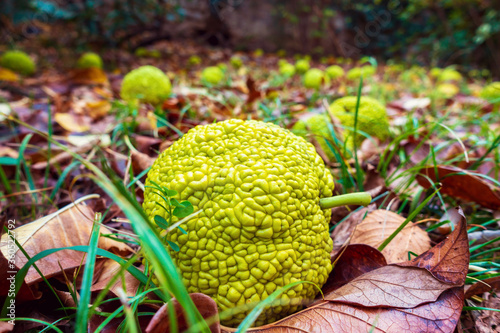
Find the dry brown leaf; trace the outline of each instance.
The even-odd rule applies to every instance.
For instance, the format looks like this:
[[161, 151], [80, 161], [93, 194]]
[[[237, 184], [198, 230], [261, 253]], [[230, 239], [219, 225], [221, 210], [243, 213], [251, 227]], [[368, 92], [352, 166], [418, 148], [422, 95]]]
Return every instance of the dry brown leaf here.
[[333, 242], [333, 248], [332, 253], [337, 253], [346, 243], [352, 235], [357, 225], [361, 223], [366, 214], [376, 209], [376, 205], [369, 205], [368, 207], [362, 208], [360, 210], [349, 215], [349, 217], [337, 226], [336, 226], [331, 235]]
[[[325, 301], [274, 323], [264, 326], [249, 329], [247, 332], [278, 333], [300, 333], [309, 332], [328, 333], [333, 332], [337, 333], [370, 332], [400, 333], [405, 332], [453, 332], [459, 318], [463, 304], [463, 288], [453, 288], [444, 292], [436, 302], [424, 304], [411, 309], [385, 308], [367, 308]], [[236, 332], [234, 328], [222, 327], [222, 333]]]
[[483, 293], [491, 291], [493, 289], [500, 289], [500, 276], [497, 276], [490, 278], [480, 281], [475, 282], [475, 283], [467, 288], [465, 292], [465, 298], [469, 298], [475, 295], [483, 294]]
[[77, 133], [81, 133], [90, 130], [90, 126], [83, 121], [82, 122], [82, 117], [73, 114], [67, 113], [56, 113], [54, 116], [54, 120], [64, 129], [69, 132]]
[[[208, 296], [200, 293], [192, 293], [190, 296], [203, 318], [209, 323], [211, 332], [216, 333], [221, 332], [221, 327], [218, 321], [218, 311], [217, 306], [214, 300]], [[169, 332], [170, 324], [170, 318], [168, 312], [167, 304], [164, 304], [156, 313], [150, 322], [146, 330], [146, 333], [160, 333]], [[177, 315], [177, 323], [179, 328], [179, 332], [183, 332], [188, 328], [182, 308], [176, 299], [173, 299], [174, 308]]]
[[99, 119], [107, 115], [111, 109], [112, 107], [110, 102], [106, 100], [100, 100], [98, 101], [90, 101], [86, 103], [86, 109], [88, 113], [89, 116], [93, 119]]
[[437, 175], [433, 166], [423, 168], [417, 178], [418, 183], [425, 188], [431, 188], [433, 184], [429, 182], [428, 178], [433, 182], [440, 182], [442, 185], [441, 193], [470, 202], [474, 202], [484, 207], [495, 210], [500, 206], [500, 188], [494, 186], [482, 178], [472, 174], [466, 170], [451, 166], [436, 165]]
[[[105, 259], [102, 269], [99, 276], [92, 287], [91, 286], [91, 291], [95, 292], [99, 292], [105, 289], [110, 280], [120, 271], [121, 265], [117, 262], [113, 260], [109, 259]], [[127, 296], [132, 297], [136, 295], [140, 282], [134, 277], [126, 271], [124, 272], [125, 282], [121, 277], [116, 280], [114, 284], [108, 289], [117, 296], [119, 295], [116, 288], [122, 288], [125, 284], [126, 288], [125, 292]]]
[[99, 68], [91, 67], [93, 68], [76, 69], [70, 72], [68, 76], [67, 80], [73, 84], [78, 85], [83, 85], [98, 84], [108, 86], [109, 82], [105, 72]]
[[[386, 238], [392, 234], [405, 220], [404, 218], [395, 213], [385, 210], [375, 210], [367, 215], [365, 219], [358, 225], [351, 239], [352, 244], [356, 243], [365, 244], [378, 248]], [[410, 251], [417, 254], [421, 254], [431, 247], [431, 242], [428, 234], [411, 221], [384, 249], [382, 252], [386, 258], [388, 263], [394, 263], [408, 260], [408, 252]]]
[[[45, 250], [78, 245], [88, 245], [93, 225], [94, 212], [81, 202], [91, 196], [87, 196], [78, 200], [77, 205], [73, 204], [67, 206], [54, 213], [15, 229], [17, 240], [31, 257]], [[65, 270], [70, 270], [83, 264], [84, 253], [70, 250], [61, 250], [37, 261], [37, 266], [46, 278], [54, 276], [61, 273], [61, 267]], [[132, 249], [124, 243], [101, 237], [98, 244], [99, 248], [124, 255], [132, 253]], [[30, 267], [24, 281], [29, 285], [43, 280], [34, 268]], [[24, 254], [16, 248], [15, 258], [16, 266], [21, 267], [28, 261]], [[7, 252], [7, 235], [2, 235], [0, 249], [5, 256]], [[101, 226], [101, 234], [111, 234], [107, 229]]]

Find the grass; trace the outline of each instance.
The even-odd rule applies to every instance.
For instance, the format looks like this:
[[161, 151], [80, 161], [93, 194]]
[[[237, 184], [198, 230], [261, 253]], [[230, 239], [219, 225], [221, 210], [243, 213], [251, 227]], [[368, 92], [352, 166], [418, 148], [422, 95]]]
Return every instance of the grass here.
[[[20, 289], [23, 278], [31, 266], [35, 267], [38, 260], [58, 251], [67, 249], [87, 253], [82, 267], [83, 278], [79, 291], [71, 290], [78, 307], [69, 309], [61, 304], [64, 315], [52, 323], [30, 318], [16, 319], [38, 322], [57, 332], [62, 331], [54, 325], [63, 320], [74, 321], [76, 333], [86, 331], [89, 318], [98, 314], [106, 318], [96, 332], [102, 331], [115, 317], [123, 320], [119, 330], [123, 332], [139, 332], [139, 317], [146, 314], [140, 309], [143, 304], [158, 303], [147, 296], [154, 294], [158, 299], [171, 305], [174, 296], [184, 309], [191, 332], [209, 332], [207, 322], [203, 319], [182, 283], [176, 266], [164, 244], [164, 237], [158, 232], [158, 226], [166, 232], [174, 228], [182, 228], [182, 221], [177, 224], [172, 223], [171, 216], [184, 217], [182, 202], [174, 202], [170, 190], [148, 185], [161, 192], [170, 218], [157, 217], [151, 222], [135, 198], [136, 185], [141, 185], [149, 168], [135, 175], [131, 167], [127, 170], [129, 182], [125, 183], [109, 166], [99, 147], [95, 148], [97, 152], [90, 160], [75, 153], [55, 139], [51, 116], [46, 134], [19, 120], [11, 119], [11, 127], [22, 126], [47, 140], [46, 158], [53, 156], [56, 147], [72, 156], [72, 160], [64, 169], [60, 168], [55, 184], [49, 193], [37, 192], [35, 177], [25, 156], [28, 150], [36, 148], [30, 144], [34, 134], [27, 134], [18, 145], [19, 158], [0, 157], [0, 179], [5, 195], [21, 193], [26, 189], [30, 192], [24, 197], [29, 203], [29, 211], [22, 206], [20, 215], [34, 219], [37, 215], [37, 207], [43, 203], [55, 208], [58, 194], [66, 190], [66, 184], [80, 178], [89, 180], [105, 193], [110, 202], [117, 205], [130, 221], [142, 247], [140, 254], [125, 259], [97, 247], [99, 225], [107, 214], [97, 217], [89, 244], [43, 251], [32, 257], [19, 271], [16, 288]], [[378, 250], [383, 250], [410, 221], [430, 216], [439, 219], [444, 212], [443, 208], [461, 204], [467, 206], [468, 224], [473, 225], [467, 232], [477, 231], [494, 225], [500, 221], [489, 212], [474, 204], [464, 203], [440, 193], [438, 183], [431, 189], [416, 188], [416, 178], [423, 166], [449, 165], [469, 162], [468, 170], [475, 171], [485, 162], [493, 162], [497, 179], [500, 171], [500, 135], [487, 125], [498, 120], [498, 115], [478, 116], [479, 109], [472, 107], [465, 108], [461, 118], [443, 106], [443, 101], [432, 97], [432, 107], [426, 119], [411, 111], [405, 113], [403, 125], [393, 126], [393, 137], [386, 147], [382, 147], [377, 166], [377, 170], [385, 181], [386, 190], [371, 201], [384, 200], [379, 209], [390, 209], [389, 194], [395, 194], [402, 201], [396, 213], [406, 216], [405, 222], [381, 244]], [[359, 160], [357, 152], [360, 148], [355, 144], [352, 152], [347, 152], [339, 133], [344, 127], [328, 124], [329, 137], [319, 138], [325, 141], [335, 158], [333, 172], [338, 183], [342, 184], [342, 193], [347, 194], [364, 189], [366, 178], [363, 161]], [[135, 148], [130, 140], [136, 134], [141, 134], [136, 116], [139, 110], [113, 100], [113, 111], [119, 121], [112, 132], [113, 149], [128, 157]], [[500, 275], [497, 254], [500, 248], [494, 244], [499, 238], [479, 245], [470, 244], [472, 269], [467, 278], [467, 284]], [[295, 103], [286, 101], [286, 91], [278, 98], [258, 101], [259, 118], [285, 126], [294, 116], [286, 110]], [[91, 284], [97, 256], [117, 261], [122, 268], [94, 299], [91, 306]], [[303, 282], [299, 281], [282, 287], [255, 306], [237, 328], [237, 332], [245, 332], [267, 307], [278, 304], [281, 293]], [[126, 271], [142, 282], [135, 296], [128, 297], [122, 293], [115, 298], [106, 299], [110, 288]], [[332, 94], [320, 90], [309, 97], [304, 103], [309, 111], [323, 110], [333, 99]], [[358, 96], [353, 131], [355, 136], [364, 135], [376, 143], [375, 139], [358, 130], [358, 113], [363, 84], [363, 80], [358, 84], [350, 84], [347, 90]], [[159, 128], [182, 137], [183, 132], [157, 109], [154, 116]], [[209, 92], [200, 97], [220, 102], [225, 107], [230, 104], [216, 87], [210, 87]], [[439, 156], [447, 147], [458, 142], [462, 152], [452, 159], [444, 160]], [[152, 284], [151, 275], [136, 268], [141, 256], [146, 258], [146, 272], [153, 266], [159, 285]], [[180, 118], [191, 118], [191, 114], [196, 115], [196, 103], [190, 100], [180, 111]], [[298, 88], [301, 84], [297, 76], [290, 79], [274, 77], [276, 85], [287, 84], [289, 88]], [[425, 144], [430, 144], [430, 154], [415, 164], [412, 160]], [[139, 241], [125, 234], [117, 233], [109, 237], [134, 245]], [[121, 303], [112, 313], [102, 313], [100, 307], [112, 301]], [[463, 128], [479, 128], [475, 142], [463, 135]], [[424, 228], [431, 233], [449, 221], [427, 222]], [[393, 93], [377, 89], [371, 92], [372, 97], [385, 99]], [[51, 169], [49, 164], [43, 172], [43, 188], [48, 188]], [[419, 142], [411, 152], [404, 150], [403, 142], [413, 139]], [[16, 170], [14, 179], [9, 179], [3, 167], [12, 167]], [[474, 174], [499, 186], [498, 180], [475, 172]], [[426, 88], [410, 84], [415, 94], [427, 92]], [[176, 320], [170, 320], [171, 333], [179, 330]], [[492, 309], [469, 306], [464, 311]], [[174, 309], [170, 305], [167, 310], [171, 318], [175, 317]], [[482, 149], [482, 154], [476, 156], [470, 151]], [[347, 219], [349, 215], [330, 228], [333, 229]], [[78, 168], [84, 176], [72, 175]], [[48, 281], [44, 278], [47, 286], [57, 295]], [[8, 298], [3, 306], [2, 315], [6, 310]], [[1, 199], [15, 201], [15, 196]], [[407, 84], [412, 82], [410, 77], [405, 77]], [[177, 244], [171, 243], [171, 248], [175, 251]], [[369, 85], [377, 82], [370, 78]]]

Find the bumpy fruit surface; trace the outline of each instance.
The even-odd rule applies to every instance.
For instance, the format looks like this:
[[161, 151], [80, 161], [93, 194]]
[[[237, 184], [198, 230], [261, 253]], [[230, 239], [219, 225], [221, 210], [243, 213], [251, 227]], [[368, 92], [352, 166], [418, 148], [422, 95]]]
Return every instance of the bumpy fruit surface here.
[[[333, 178], [312, 145], [289, 131], [273, 124], [256, 121], [233, 120], [193, 128], [159, 156], [148, 174], [146, 185], [156, 183], [178, 192], [176, 200], [189, 200], [200, 214], [183, 224], [187, 235], [176, 229], [167, 234], [167, 240], [177, 243], [181, 250], [176, 252], [167, 247], [182, 275], [183, 281], [189, 292], [200, 292], [213, 297], [221, 311], [263, 300], [280, 287], [296, 281], [309, 281], [321, 286], [325, 283], [332, 268], [330, 256], [332, 244], [328, 228], [331, 215], [331, 209], [320, 209], [319, 198], [332, 196]], [[298, 310], [304, 301], [314, 298], [318, 290], [311, 283], [302, 283], [284, 292], [278, 306], [266, 309], [256, 321], [256, 325], [272, 322]], [[159, 205], [163, 200], [153, 189], [146, 187], [143, 208], [152, 221], [157, 214], [167, 219], [165, 210]], [[249, 310], [222, 321], [224, 325], [235, 326], [248, 314]]]
[[304, 76], [304, 86], [307, 88], [315, 89], [319, 89], [322, 85], [326, 85], [330, 82], [329, 78], [324, 72], [319, 69], [315, 68], [314, 68], [307, 71]]
[[491, 103], [498, 104], [500, 104], [500, 81], [496, 82], [494, 82], [484, 87], [480, 94], [480, 97], [486, 100]]
[[302, 137], [307, 138], [311, 134], [318, 143], [323, 151], [331, 161], [335, 158], [335, 156], [325, 140], [331, 140], [330, 132], [328, 128], [328, 124], [330, 121], [326, 115], [322, 114], [315, 114], [303, 120], [299, 120], [292, 128], [292, 132]]
[[84, 53], [78, 60], [77, 63], [77, 67], [80, 68], [101, 68], [102, 70], [103, 64], [101, 57], [97, 54], [92, 52], [86, 52], [88, 53]]
[[204, 69], [202, 73], [202, 80], [210, 84], [215, 85], [220, 83], [224, 77], [224, 73], [221, 68], [220, 68], [216, 66], [212, 66]]
[[[370, 135], [383, 140], [389, 136], [389, 123], [385, 107], [379, 102], [373, 98], [362, 96], [359, 103], [357, 129]], [[331, 104], [330, 111], [341, 121], [342, 125], [346, 127], [344, 130], [344, 136], [348, 147], [352, 148], [355, 142], [359, 146], [365, 138], [365, 136], [357, 133], [355, 139], [354, 136], [355, 116], [357, 101], [357, 97], [353, 96], [348, 96], [336, 100]]]
[[3, 54], [0, 58], [0, 67], [8, 69], [16, 73], [27, 76], [32, 75], [36, 71], [36, 67], [34, 62], [29, 55], [21, 51], [14, 50], [12, 51], [8, 51]]
[[171, 84], [169, 79], [164, 72], [153, 66], [143, 66], [129, 72], [124, 78], [122, 83], [120, 95], [125, 100], [129, 102], [135, 102], [140, 101], [156, 105], [162, 103], [167, 98], [171, 91]]

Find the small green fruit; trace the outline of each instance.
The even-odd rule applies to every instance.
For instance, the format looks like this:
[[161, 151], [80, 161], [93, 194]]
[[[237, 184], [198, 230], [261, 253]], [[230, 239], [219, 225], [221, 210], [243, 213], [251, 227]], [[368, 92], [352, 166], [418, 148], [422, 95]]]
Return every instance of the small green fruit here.
[[202, 80], [203, 81], [212, 85], [216, 85], [220, 83], [223, 79], [224, 77], [224, 73], [219, 67], [215, 66], [211, 66], [204, 69], [201, 76]]
[[332, 65], [332, 66], [327, 67], [325, 71], [329, 78], [333, 80], [337, 79], [345, 75], [343, 74], [345, 73], [342, 67], [336, 65]]
[[310, 65], [308, 60], [304, 59], [299, 59], [295, 64], [295, 68], [297, 73], [299, 74], [303, 74], [309, 70], [310, 69]]
[[315, 68], [308, 70], [304, 76], [304, 85], [306, 88], [315, 89], [320, 89], [320, 87], [324, 84], [328, 84], [330, 80], [329, 79], [327, 75], [325, 75], [325, 73], [319, 69]]
[[165, 73], [159, 69], [153, 66], [143, 66], [133, 70], [126, 75], [123, 80], [120, 94], [122, 99], [128, 102], [135, 103], [139, 101], [156, 105], [162, 103], [169, 95], [171, 91], [171, 82]]
[[77, 67], [82, 69], [91, 68], [97, 68], [102, 69], [103, 65], [103, 62], [101, 58], [98, 54], [91, 52], [87, 52], [80, 56], [80, 57], [77, 62]]
[[286, 64], [281, 65], [279, 70], [280, 74], [284, 76], [289, 77], [293, 76], [295, 73], [295, 66], [289, 63], [284, 63]]
[[27, 76], [34, 74], [36, 70], [36, 66], [34, 62], [29, 55], [24, 52], [16, 50], [8, 51], [3, 54], [0, 59], [0, 67], [8, 69], [16, 73]]

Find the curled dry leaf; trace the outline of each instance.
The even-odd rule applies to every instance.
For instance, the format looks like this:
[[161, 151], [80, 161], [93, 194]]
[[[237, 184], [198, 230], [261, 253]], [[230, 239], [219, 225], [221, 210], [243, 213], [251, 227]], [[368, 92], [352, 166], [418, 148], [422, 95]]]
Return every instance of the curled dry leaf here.
[[447, 238], [426, 252], [412, 260], [407, 262], [397, 264], [397, 265], [406, 267], [410, 266], [424, 268], [429, 271], [439, 280], [446, 283], [458, 285], [464, 285], [467, 274], [470, 256], [468, 238], [466, 228], [466, 220], [461, 208], [457, 207], [454, 213], [447, 211], [452, 219], [457, 219], [459, 223], [454, 223], [457, 227]]
[[[457, 227], [448, 238], [412, 261], [382, 267], [359, 276], [342, 287], [326, 295], [324, 300], [302, 311], [271, 324], [251, 329], [247, 332], [273, 333], [278, 332], [361, 332], [453, 332], [459, 320], [464, 300], [464, 290], [463, 286], [468, 268], [469, 256], [465, 219], [460, 211], [461, 217]], [[223, 327], [222, 332], [234, 332], [235, 329]]]
[[380, 251], [368, 245], [362, 244], [350, 244], [336, 254], [331, 261], [335, 263], [333, 269], [329, 276], [328, 280], [322, 288], [323, 294], [327, 294], [332, 291], [337, 289], [357, 277], [376, 269], [387, 265], [386, 259]]
[[[80, 245], [88, 245], [93, 225], [94, 212], [84, 204], [78, 203], [69, 205], [54, 213], [15, 229], [16, 238], [26, 252], [31, 257], [45, 250]], [[61, 250], [39, 260], [36, 264], [44, 276], [48, 278], [61, 273], [61, 269], [70, 270], [82, 266], [84, 253], [70, 250]], [[125, 244], [105, 237], [101, 237], [98, 244], [99, 248], [124, 255], [130, 254], [134, 251]], [[24, 281], [29, 285], [39, 282], [42, 278], [34, 268], [30, 267]], [[22, 267], [28, 260], [20, 250], [16, 247], [15, 262], [18, 268]], [[8, 249], [8, 241], [6, 235], [2, 235], [0, 246], [2, 253], [6, 256]], [[111, 234], [107, 229], [101, 227], [101, 234]], [[82, 198], [78, 202], [86, 199]]]
[[469, 298], [475, 295], [479, 295], [492, 290], [493, 289], [500, 289], [500, 276], [496, 276], [491, 278], [490, 278], [480, 281], [478, 281], [472, 285], [467, 288], [465, 292], [465, 298]]
[[[110, 259], [105, 259], [103, 266], [98, 278], [92, 286], [91, 289], [92, 292], [100, 292], [106, 288], [110, 280], [114, 278], [120, 271], [121, 265], [115, 261]], [[125, 293], [128, 297], [132, 297], [136, 295], [140, 282], [128, 272], [124, 270], [123, 276], [118, 278], [111, 286], [109, 289], [115, 296], [119, 296], [118, 288], [126, 287]], [[143, 271], [143, 267], [138, 268]]]
[[[189, 295], [202, 316], [210, 326], [210, 331], [213, 333], [217, 333], [221, 332], [221, 327], [218, 320], [218, 311], [217, 306], [214, 300], [208, 296], [200, 293], [193, 293]], [[146, 329], [146, 333], [162, 333], [169, 332], [170, 324], [170, 317], [169, 317], [167, 304], [164, 304], [154, 315]], [[173, 298], [173, 303], [176, 315], [177, 315], [178, 332], [183, 332], [188, 328], [184, 313], [181, 306], [175, 298]]]
[[[386, 238], [392, 234], [406, 219], [393, 212], [385, 210], [375, 210], [367, 215], [363, 221], [356, 228], [351, 239], [351, 243], [355, 243], [366, 244], [378, 248]], [[409, 251], [420, 255], [431, 247], [431, 242], [429, 237], [425, 231], [421, 229], [414, 223], [410, 222], [382, 251], [388, 263], [402, 262], [408, 260], [408, 255]]]
[[496, 187], [479, 176], [472, 174], [466, 170], [451, 166], [437, 165], [437, 175], [433, 166], [429, 166], [422, 169], [417, 177], [418, 183], [425, 188], [429, 188], [433, 185], [429, 182], [429, 178], [433, 183], [440, 182], [442, 185], [441, 193], [469, 202], [474, 202], [486, 208], [496, 210], [500, 205], [500, 188]]

